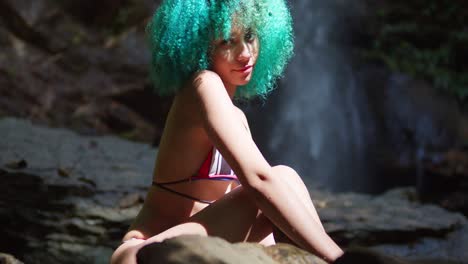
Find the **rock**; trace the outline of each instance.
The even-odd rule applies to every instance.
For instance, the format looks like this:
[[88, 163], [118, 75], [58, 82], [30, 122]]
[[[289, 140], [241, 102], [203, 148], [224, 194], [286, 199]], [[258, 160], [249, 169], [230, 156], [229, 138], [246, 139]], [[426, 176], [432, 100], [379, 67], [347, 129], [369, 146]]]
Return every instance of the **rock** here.
[[2, 253], [0, 253], [0, 263], [3, 264], [22, 264], [24, 263], [20, 261], [14, 257], [8, 254]]
[[374, 143], [369, 144], [372, 153], [366, 163], [371, 164], [376, 168], [374, 175], [379, 175], [375, 182], [380, 192], [392, 187], [418, 184], [419, 171], [422, 165], [422, 160], [427, 153], [433, 151], [444, 151], [461, 146], [467, 139], [468, 124], [465, 114], [454, 97], [442, 93], [423, 80], [416, 80], [406, 75], [399, 73], [391, 73], [387, 69], [370, 65], [361, 71], [361, 75], [363, 87], [368, 98], [369, 107], [368, 111], [372, 117], [371, 130], [375, 132], [367, 140]]
[[463, 228], [455, 230], [456, 231], [450, 233], [447, 237], [435, 238], [428, 237], [417, 240], [413, 243], [409, 244], [384, 244], [372, 247], [374, 249], [380, 252], [385, 252], [392, 255], [404, 257], [411, 260], [416, 260], [422, 263], [468, 263], [468, 252], [467, 248], [468, 242], [468, 226], [465, 225]]
[[[12, 7], [19, 12], [29, 26], [43, 35], [59, 51], [53, 54], [45, 53], [34, 47], [35, 41], [27, 43], [13, 36], [0, 25], [0, 46], [3, 52], [0, 58], [0, 87], [5, 88], [0, 90], [0, 114], [31, 119], [39, 123], [50, 126], [69, 127], [81, 133], [95, 135], [116, 134], [139, 141], [153, 142], [159, 135], [164, 123], [160, 121], [162, 114], [157, 110], [166, 111], [167, 101], [152, 94], [152, 98], [158, 97], [158, 101], [142, 100], [135, 110], [119, 101], [127, 103], [128, 99], [122, 97], [133, 91], [137, 94], [151, 86], [148, 75], [148, 66], [151, 55], [144, 34], [145, 24], [153, 9], [155, 2], [151, 0], [111, 1], [106, 0], [98, 4], [93, 1], [76, 1], [70, 0], [54, 2], [41, 0], [35, 2], [20, 0], [11, 2]], [[79, 23], [82, 18], [90, 24], [112, 23], [103, 31], [101, 26], [96, 28]], [[121, 27], [118, 32], [109, 32], [116, 29], [116, 23]], [[108, 22], [99, 23], [93, 19], [103, 19]], [[142, 108], [148, 111], [143, 115], [138, 112]], [[146, 89], [149, 95], [152, 89]], [[151, 119], [152, 115], [159, 117]]]
[[318, 257], [307, 252], [303, 250], [289, 244], [281, 243], [271, 246], [262, 248], [263, 250], [277, 262], [283, 264], [293, 263], [298, 264], [325, 264], [326, 262]]
[[[24, 120], [5, 118], [0, 120], [0, 215], [1, 234], [0, 248], [27, 263], [107, 263], [112, 252], [120, 243], [120, 239], [140, 209], [142, 198], [151, 181], [151, 173], [157, 151], [146, 144], [135, 143], [112, 137], [93, 137], [81, 136], [71, 131], [41, 127]], [[406, 258], [426, 256], [430, 260], [463, 262], [467, 257], [463, 246], [467, 244], [466, 218], [459, 214], [449, 212], [437, 206], [421, 204], [417, 202], [415, 189], [410, 188], [392, 190], [380, 196], [374, 196], [351, 193], [336, 194], [312, 190], [311, 193], [327, 232], [343, 246], [351, 245], [370, 246], [379, 252]], [[207, 239], [209, 246], [197, 245], [204, 243], [192, 237], [192, 242], [199, 248], [207, 249], [216, 246], [222, 248], [217, 252], [209, 252], [213, 258], [220, 257], [218, 253], [235, 254], [236, 258], [249, 257], [264, 259], [266, 254], [272, 257], [264, 263], [275, 261], [281, 263], [321, 263], [319, 259], [291, 245], [279, 244], [273, 247], [264, 248], [254, 244], [230, 244], [224, 241]], [[440, 255], [427, 254], [435, 244]], [[179, 240], [160, 245], [184, 245]], [[195, 254], [193, 250], [188, 250], [186, 254]]]
[[138, 204], [144, 202], [144, 197], [138, 193], [132, 193], [134, 194], [130, 194], [122, 198], [119, 202], [119, 207], [122, 208], [128, 208]]
[[[220, 263], [225, 264], [255, 263], [304, 264], [323, 264], [328, 263], [323, 260], [307, 252], [287, 244], [279, 244], [267, 247], [252, 243], [241, 243], [231, 244], [221, 238], [213, 237], [205, 237], [190, 235], [185, 235], [166, 240], [160, 243], [154, 243], [146, 246], [139, 251], [137, 255], [138, 263], [142, 264], [151, 263], [171, 264], [184, 263], [196, 263], [203, 264]], [[437, 263], [441, 264], [458, 263], [445, 260], [434, 262], [430, 260], [411, 260], [382, 253], [377, 250], [359, 247], [346, 250], [344, 255], [333, 263], [340, 264], [424, 264]]]
[[426, 152], [422, 158], [422, 163], [418, 180], [418, 191], [420, 199], [426, 202], [436, 203], [445, 208], [452, 211], [457, 211], [462, 213], [468, 217], [468, 151], [465, 147], [446, 151], [438, 151]]
[[1, 119], [0, 124], [1, 137], [0, 142], [0, 175], [2, 182], [0, 189], [0, 221], [4, 238], [0, 243], [1, 248], [13, 253], [28, 263], [106, 263], [128, 226], [139, 210], [145, 190], [149, 185], [156, 150], [147, 145], [120, 140], [114, 137], [82, 137], [72, 132], [61, 129], [52, 129], [36, 126], [27, 121], [12, 119]]
[[[150, 173], [152, 169], [156, 151], [146, 144], [142, 144], [121, 140], [115, 137], [82, 137], [72, 132], [62, 129], [52, 129], [35, 126], [31, 123], [26, 121], [13, 119], [3, 119], [0, 124], [0, 130], [2, 134], [0, 141], [0, 147], [2, 151], [0, 158], [0, 164], [6, 172], [38, 175], [46, 184], [54, 186], [79, 186], [88, 191], [97, 190], [107, 192], [114, 191], [122, 193], [146, 188], [151, 181]], [[15, 170], [3, 165], [14, 162], [28, 163], [26, 168]], [[68, 171], [66, 178], [57, 171], [61, 169]]]
[[375, 197], [367, 195], [350, 193], [340, 194], [328, 194], [312, 191], [313, 197], [316, 201], [319, 213], [326, 229], [331, 235], [335, 239], [342, 245], [359, 244], [371, 245], [384, 242], [404, 242], [411, 241], [423, 236], [442, 236], [466, 224], [466, 218], [459, 213], [451, 213], [439, 207], [432, 205], [422, 205], [409, 199], [416, 196], [415, 190], [411, 188], [390, 191], [380, 196]]
[[451, 213], [437, 206], [420, 204], [416, 200], [417, 194], [415, 188], [401, 188], [389, 191], [380, 196], [373, 196], [351, 193], [320, 196], [321, 192], [311, 192], [317, 196], [316, 202], [320, 216], [327, 231], [341, 245], [362, 245], [370, 246], [380, 252], [413, 260], [423, 260], [425, 264], [431, 261], [440, 261], [434, 263], [449, 263], [453, 262], [460, 263], [466, 263], [466, 250], [463, 245], [467, 245], [466, 236], [467, 221], [463, 215], [456, 213]]
[[155, 243], [147, 246], [140, 250], [137, 256], [138, 262], [142, 264], [159, 263], [176, 264], [188, 263], [211, 264], [209, 263], [230, 264], [246, 263], [257, 264], [273, 264], [277, 263], [260, 248], [256, 246], [246, 247], [241, 245], [240, 249], [237, 245], [232, 245], [221, 238], [211, 237], [206, 238], [198, 236], [184, 236], [186, 235], [166, 240], [161, 243]]
[[357, 248], [358, 249], [353, 249], [345, 251], [343, 255], [334, 262], [334, 264], [352, 264], [356, 263], [365, 264], [401, 264], [410, 263], [393, 257], [380, 254], [376, 252], [365, 249]]

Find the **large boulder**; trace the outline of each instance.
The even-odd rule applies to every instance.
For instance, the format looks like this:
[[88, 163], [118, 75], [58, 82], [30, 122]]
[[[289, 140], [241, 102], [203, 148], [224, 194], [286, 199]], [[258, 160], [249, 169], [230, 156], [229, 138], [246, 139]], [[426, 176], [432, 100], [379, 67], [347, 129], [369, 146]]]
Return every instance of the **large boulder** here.
[[211, 263], [234, 264], [238, 263], [265, 264], [273, 264], [277, 263], [263, 251], [260, 247], [256, 246], [247, 247], [245, 245], [233, 245], [222, 239], [213, 237], [207, 238], [203, 238], [199, 236], [183, 236], [167, 240], [160, 243], [156, 243], [145, 247], [138, 253], [137, 258], [141, 264], [164, 263], [180, 264], [187, 263], [194, 263], [207, 264]]

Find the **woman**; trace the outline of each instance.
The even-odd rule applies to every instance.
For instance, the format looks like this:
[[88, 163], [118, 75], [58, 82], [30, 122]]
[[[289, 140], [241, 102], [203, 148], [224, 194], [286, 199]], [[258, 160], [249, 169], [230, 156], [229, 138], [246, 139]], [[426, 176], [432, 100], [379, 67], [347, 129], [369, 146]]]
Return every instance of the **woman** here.
[[272, 233], [273, 226], [277, 226], [293, 241], [304, 249], [315, 253], [328, 261], [333, 261], [344, 253], [325, 232], [304, 184], [295, 171], [287, 166], [271, 166], [262, 155], [252, 139], [246, 118], [242, 111], [233, 104], [233, 98], [265, 97], [273, 88], [274, 83], [281, 75], [292, 53], [293, 47], [291, 19], [288, 8], [283, 0], [165, 0], [159, 7], [148, 26], [147, 30], [152, 50], [152, 77], [159, 94], [175, 94], [161, 140], [153, 176], [153, 183], [149, 190], [143, 206], [127, 234], [123, 238], [124, 243], [113, 253], [111, 263], [135, 263], [138, 250], [148, 244], [183, 234], [192, 234], [218, 236], [232, 242], [249, 241], [270, 245], [275, 243]]

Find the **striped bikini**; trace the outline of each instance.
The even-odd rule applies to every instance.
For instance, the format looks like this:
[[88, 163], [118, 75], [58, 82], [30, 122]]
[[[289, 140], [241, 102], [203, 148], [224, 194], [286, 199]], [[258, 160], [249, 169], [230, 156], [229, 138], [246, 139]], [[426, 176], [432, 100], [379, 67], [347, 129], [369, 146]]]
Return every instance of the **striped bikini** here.
[[175, 181], [167, 182], [160, 183], [153, 181], [152, 185], [160, 188], [183, 197], [203, 203], [209, 204], [215, 201], [201, 199], [179, 192], [168, 187], [170, 185], [186, 182], [202, 180], [232, 181], [235, 181], [240, 184], [238, 179], [234, 172], [218, 150], [214, 146], [208, 154], [207, 157], [200, 168], [196, 174], [186, 179], [179, 180]]

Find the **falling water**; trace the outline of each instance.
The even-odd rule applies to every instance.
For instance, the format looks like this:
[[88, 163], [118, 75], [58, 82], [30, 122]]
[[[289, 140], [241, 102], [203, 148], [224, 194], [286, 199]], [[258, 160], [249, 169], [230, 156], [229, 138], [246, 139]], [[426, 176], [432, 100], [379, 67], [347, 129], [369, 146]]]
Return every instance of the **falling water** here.
[[359, 9], [355, 1], [298, 0], [291, 2], [291, 9], [294, 20], [296, 41], [295, 54], [278, 89], [263, 108], [265, 115], [252, 114], [248, 116], [253, 119], [254, 135], [265, 155], [274, 164], [286, 164], [296, 169], [309, 187], [323, 187], [338, 191], [350, 190], [365, 191], [370, 183], [366, 179], [366, 170], [364, 144], [366, 140], [361, 119], [366, 107], [354, 73], [346, 45], [347, 31], [347, 23]]

